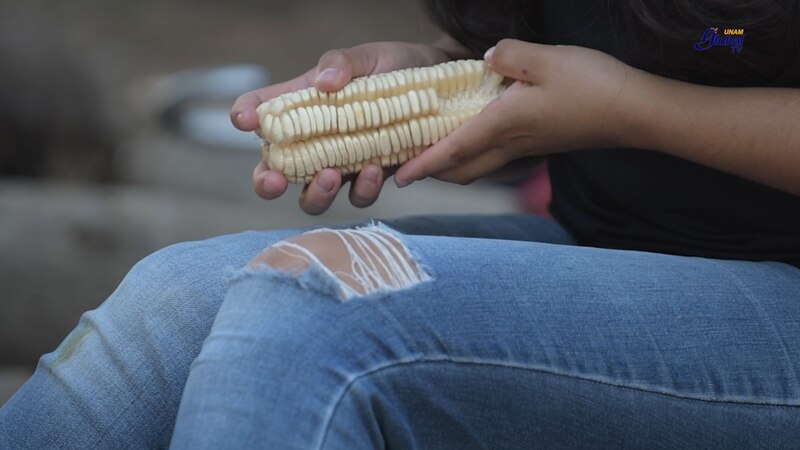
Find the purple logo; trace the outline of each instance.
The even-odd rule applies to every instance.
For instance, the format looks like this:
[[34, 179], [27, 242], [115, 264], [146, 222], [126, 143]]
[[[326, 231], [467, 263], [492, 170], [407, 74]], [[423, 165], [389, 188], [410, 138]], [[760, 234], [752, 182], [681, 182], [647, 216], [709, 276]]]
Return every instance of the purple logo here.
[[713, 47], [730, 47], [732, 53], [741, 54], [744, 44], [744, 29], [724, 29], [721, 34], [718, 27], [714, 27], [706, 29], [700, 41], [694, 44], [693, 48], [698, 51], [706, 51]]

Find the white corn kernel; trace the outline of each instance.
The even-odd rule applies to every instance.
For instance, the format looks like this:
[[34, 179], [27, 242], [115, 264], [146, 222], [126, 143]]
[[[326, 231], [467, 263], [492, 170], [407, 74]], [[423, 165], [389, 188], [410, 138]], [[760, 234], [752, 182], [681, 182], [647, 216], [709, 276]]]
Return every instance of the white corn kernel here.
[[321, 92], [312, 87], [282, 95], [257, 106], [259, 128], [256, 132], [264, 139], [263, 154], [269, 168], [281, 172], [290, 182], [308, 182], [323, 168], [332, 167], [344, 174], [358, 172], [370, 159], [379, 159], [383, 166], [401, 164], [447, 136], [453, 130], [479, 113], [481, 109], [504, 91], [503, 77], [488, 69], [483, 60], [452, 61], [432, 67], [412, 68], [354, 79], [341, 90], [331, 93]]

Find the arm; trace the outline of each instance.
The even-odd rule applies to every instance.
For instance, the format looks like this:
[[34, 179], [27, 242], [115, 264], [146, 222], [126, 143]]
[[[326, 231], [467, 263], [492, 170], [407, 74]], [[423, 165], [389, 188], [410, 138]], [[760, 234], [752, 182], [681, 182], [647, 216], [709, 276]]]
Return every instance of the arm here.
[[623, 126], [624, 145], [659, 151], [759, 182], [800, 196], [800, 89], [758, 88], [720, 88], [696, 85], [663, 78], [638, 71], [625, 100], [627, 107], [622, 109], [624, 116], [620, 122]]
[[660, 77], [635, 69], [604, 53], [579, 47], [550, 46], [504, 39], [485, 57], [491, 68], [517, 82], [469, 123], [398, 169], [394, 178], [400, 187], [427, 176], [459, 183], [468, 183], [519, 157], [593, 148], [630, 147], [663, 152], [757, 181], [800, 196], [800, 104], [800, 90], [764, 88], [720, 88], [701, 86]]

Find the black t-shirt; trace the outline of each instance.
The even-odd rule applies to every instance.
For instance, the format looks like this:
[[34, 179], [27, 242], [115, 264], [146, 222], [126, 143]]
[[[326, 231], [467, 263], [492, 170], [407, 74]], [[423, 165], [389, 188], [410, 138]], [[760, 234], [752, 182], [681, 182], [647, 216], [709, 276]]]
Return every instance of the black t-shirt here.
[[[726, 259], [767, 260], [786, 262], [800, 267], [800, 197], [706, 167], [660, 153], [630, 149], [603, 149], [556, 154], [549, 158], [553, 192], [552, 210], [555, 216], [576, 235], [583, 244], [602, 247], [631, 249]], [[600, 50], [623, 59], [625, 43], [614, 37], [609, 18], [594, 6], [602, 2], [572, 0], [567, 2], [555, 1], [544, 2], [540, 11], [541, 40], [550, 43], [577, 45]], [[800, 87], [800, 63], [778, 80], [772, 86]], [[698, 29], [698, 41], [703, 31]], [[694, 51], [689, 44], [687, 51]]]

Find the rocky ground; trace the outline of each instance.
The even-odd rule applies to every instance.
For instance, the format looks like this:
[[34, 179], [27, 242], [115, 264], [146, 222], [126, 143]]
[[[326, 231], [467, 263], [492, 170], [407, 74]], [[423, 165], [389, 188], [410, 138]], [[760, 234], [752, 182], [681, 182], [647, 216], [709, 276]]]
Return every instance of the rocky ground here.
[[222, 3], [209, 0], [154, 1], [76, 0], [69, 2], [0, 0], [0, 99], [0, 296], [0, 405], [29, 375], [39, 354], [50, 351], [76, 323], [81, 312], [96, 306], [111, 292], [131, 265], [147, 254], [169, 244], [248, 229], [263, 229], [334, 222], [356, 218], [455, 212], [504, 212], [516, 209], [509, 189], [489, 183], [466, 188], [434, 182], [419, 183], [406, 190], [387, 188], [377, 205], [365, 210], [354, 209], [342, 198], [329, 213], [319, 217], [304, 216], [296, 207], [297, 188], [276, 202], [261, 202], [252, 194], [249, 177], [258, 156], [258, 145], [208, 145], [179, 134], [160, 118], [167, 99], [156, 86], [171, 74], [188, 69], [247, 63], [267, 67], [274, 81], [285, 79], [310, 67], [325, 50], [375, 40], [430, 41], [436, 34], [416, 2], [349, 0], [332, 2], [308, 0], [243, 0]]

